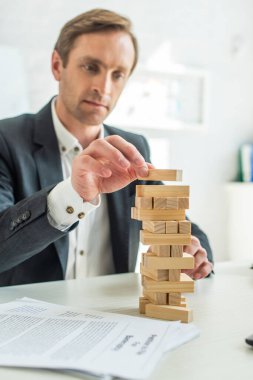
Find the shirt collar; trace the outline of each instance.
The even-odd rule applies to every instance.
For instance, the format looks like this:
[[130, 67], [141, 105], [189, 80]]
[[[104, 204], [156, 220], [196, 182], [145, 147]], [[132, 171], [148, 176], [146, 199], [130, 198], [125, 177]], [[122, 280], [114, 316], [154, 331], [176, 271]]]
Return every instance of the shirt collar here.
[[[51, 104], [51, 108], [53, 123], [58, 142], [61, 154], [67, 154], [71, 151], [78, 152], [83, 150], [83, 149], [77, 138], [66, 129], [58, 117], [55, 107], [56, 98], [57, 97], [53, 98]], [[104, 138], [104, 127], [102, 124], [101, 127], [100, 132], [98, 138]]]

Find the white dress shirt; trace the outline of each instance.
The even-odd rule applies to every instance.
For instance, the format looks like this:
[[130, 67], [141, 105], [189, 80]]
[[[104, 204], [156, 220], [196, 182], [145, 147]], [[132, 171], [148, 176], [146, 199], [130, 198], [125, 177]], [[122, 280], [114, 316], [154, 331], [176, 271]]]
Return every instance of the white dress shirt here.
[[[61, 160], [64, 180], [54, 187], [48, 196], [48, 218], [50, 223], [56, 228], [63, 230], [67, 229], [76, 222], [79, 221], [78, 227], [69, 233], [69, 246], [67, 267], [65, 279], [81, 278], [100, 275], [111, 274], [115, 272], [113, 260], [110, 236], [110, 228], [106, 196], [101, 194], [99, 201], [89, 202], [84, 202], [77, 192], [73, 189], [70, 178], [73, 158], [80, 153], [83, 149], [79, 142], [63, 125], [56, 114], [55, 105], [55, 97], [51, 105], [53, 121], [61, 155]], [[104, 134], [103, 126], [101, 126], [101, 132], [99, 138], [103, 138]]]

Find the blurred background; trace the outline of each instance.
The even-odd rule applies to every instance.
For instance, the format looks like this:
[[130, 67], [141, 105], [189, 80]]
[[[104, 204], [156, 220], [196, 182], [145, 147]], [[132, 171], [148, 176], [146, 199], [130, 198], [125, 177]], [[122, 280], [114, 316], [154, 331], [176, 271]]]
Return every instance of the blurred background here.
[[179, 0], [175, 1], [169, 0], [75, 0], [71, 1], [53, 0], [0, 0], [0, 119], [26, 112], [36, 112], [57, 93], [57, 85], [54, 81], [50, 69], [51, 53], [60, 29], [66, 21], [82, 12], [97, 7], [110, 9], [129, 17], [133, 22], [140, 48], [140, 58], [138, 68], [130, 81], [117, 112], [108, 118], [107, 123], [144, 133], [151, 145], [153, 162], [157, 167], [184, 169], [184, 183], [191, 185], [190, 218], [202, 227], [208, 235], [217, 261], [253, 258], [253, 235], [252, 231], [253, 195], [251, 176], [243, 184], [242, 167], [238, 158], [244, 145], [251, 147], [253, 138], [253, 0]]

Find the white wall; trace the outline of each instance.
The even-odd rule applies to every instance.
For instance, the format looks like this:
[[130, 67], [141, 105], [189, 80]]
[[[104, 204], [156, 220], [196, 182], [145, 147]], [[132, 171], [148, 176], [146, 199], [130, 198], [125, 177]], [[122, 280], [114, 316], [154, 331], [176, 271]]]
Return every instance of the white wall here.
[[[211, 79], [209, 114], [209, 128], [206, 133], [188, 132], [167, 132], [162, 136], [169, 140], [170, 156], [167, 164], [175, 168], [183, 168], [185, 180], [191, 185], [191, 207], [190, 216], [202, 226], [208, 234], [217, 260], [222, 260], [229, 257], [226, 238], [226, 221], [224, 184], [237, 176], [237, 152], [241, 143], [253, 140], [253, 25], [252, 21], [253, 11], [253, 0], [222, 0], [218, 1], [208, 0], [130, 0], [126, 1], [100, 0], [77, 0], [73, 1], [51, 0], [0, 0], [0, 45], [13, 46], [22, 57], [28, 85], [23, 96], [27, 96], [27, 105], [23, 111], [37, 111], [55, 93], [57, 88], [50, 73], [50, 55], [60, 28], [68, 19], [82, 12], [95, 7], [101, 7], [115, 10], [130, 17], [134, 23], [141, 49], [140, 61], [145, 62], [153, 51], [163, 42], [170, 41], [172, 48], [171, 52], [175, 63], [201, 67], [209, 71]], [[18, 81], [17, 73], [21, 71], [11, 68], [11, 78]], [[153, 154], [155, 160], [159, 160], [158, 153], [154, 145]], [[5, 98], [6, 103], [13, 101], [9, 96]], [[11, 96], [17, 97], [18, 91]]]

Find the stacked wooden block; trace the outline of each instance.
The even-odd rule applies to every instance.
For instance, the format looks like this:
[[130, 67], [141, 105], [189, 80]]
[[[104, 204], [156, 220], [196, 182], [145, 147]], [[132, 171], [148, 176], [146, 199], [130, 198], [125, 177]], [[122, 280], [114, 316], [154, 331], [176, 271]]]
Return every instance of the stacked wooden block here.
[[[183, 252], [183, 246], [191, 243], [191, 223], [185, 219], [185, 213], [189, 206], [189, 186], [167, 185], [137, 185], [136, 190], [135, 207], [132, 208], [132, 219], [142, 220], [142, 229], [140, 232], [140, 239], [143, 244], [150, 245], [149, 252], [142, 254], [142, 259], [140, 271], [142, 275], [143, 297], [140, 297], [140, 312], [145, 314], [150, 317], [171, 320], [180, 320], [183, 322], [188, 322], [192, 321], [192, 311], [187, 307], [186, 300], [181, 293], [194, 292], [194, 281], [187, 275], [181, 272], [182, 269], [190, 269], [194, 268], [194, 258], [189, 254]], [[149, 171], [149, 176], [141, 179], [163, 181], [178, 181], [182, 180], [182, 171], [178, 170], [165, 170], [153, 169]]]

